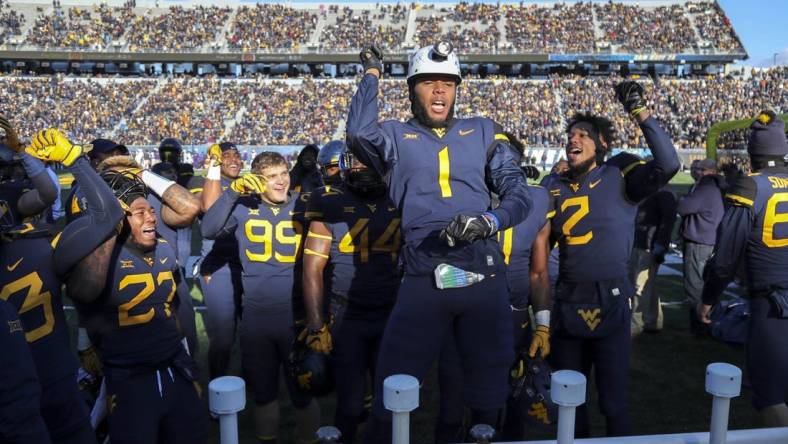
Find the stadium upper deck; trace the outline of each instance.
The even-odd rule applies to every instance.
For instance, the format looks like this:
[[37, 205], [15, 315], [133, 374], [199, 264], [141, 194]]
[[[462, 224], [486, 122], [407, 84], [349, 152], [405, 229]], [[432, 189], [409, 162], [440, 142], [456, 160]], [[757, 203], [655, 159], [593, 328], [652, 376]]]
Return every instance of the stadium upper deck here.
[[226, 62], [355, 62], [360, 47], [374, 40], [391, 54], [388, 60], [405, 62], [410, 49], [443, 38], [453, 41], [468, 62], [567, 62], [576, 61], [621, 62], [632, 61], [720, 63], [746, 58], [746, 53], [723, 10], [714, 1], [646, 0], [637, 4], [600, 2], [454, 3], [358, 3], [337, 1], [321, 4], [295, 1], [287, 4], [215, 1], [211, 3], [167, 0], [155, 1], [107, 1], [91, 3], [87, 0], [61, 1], [58, 9], [49, 1], [11, 2], [0, 0], [0, 57], [7, 59]]

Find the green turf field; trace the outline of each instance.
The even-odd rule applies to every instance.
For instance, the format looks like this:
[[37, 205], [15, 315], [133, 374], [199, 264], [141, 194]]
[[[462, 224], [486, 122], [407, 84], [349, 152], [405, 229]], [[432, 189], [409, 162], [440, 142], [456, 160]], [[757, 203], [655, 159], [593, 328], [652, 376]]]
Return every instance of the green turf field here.
[[[698, 339], [688, 333], [687, 307], [680, 305], [671, 305], [664, 308], [665, 322], [663, 331], [657, 334], [643, 334], [634, 340], [630, 375], [630, 408], [636, 434], [648, 434], [708, 431], [712, 399], [704, 391], [705, 366], [713, 362], [727, 362], [743, 368], [744, 350], [719, 343], [707, 338]], [[412, 417], [412, 443], [430, 443], [438, 403], [435, 371], [426, 380], [422, 390], [421, 406]], [[742, 396], [732, 400], [730, 426], [734, 429], [759, 427], [760, 423], [749, 402], [751, 392], [744, 387]], [[660, 295], [665, 302], [677, 302], [683, 300], [681, 277], [659, 276], [657, 286]], [[286, 391], [282, 388], [282, 413], [280, 442], [286, 443], [293, 442], [294, 417], [292, 408], [287, 400]], [[250, 404], [248, 401], [246, 410], [239, 415], [241, 443], [255, 443]], [[595, 403], [594, 383], [590, 381], [591, 389], [590, 397], [594, 437], [604, 434], [604, 422]], [[197, 359], [206, 374], [207, 341], [201, 315], [197, 313], [197, 322], [200, 344]], [[678, 196], [685, 194], [692, 181], [688, 174], [681, 173], [670, 183]], [[333, 396], [320, 399], [323, 415], [323, 424], [332, 424], [334, 405]], [[241, 374], [237, 344], [230, 370], [234, 374]], [[196, 286], [191, 290], [197, 306], [202, 305], [202, 295]], [[545, 432], [531, 435], [528, 439], [547, 439], [555, 436]], [[211, 423], [213, 442], [219, 442], [216, 422]], [[199, 235], [195, 235], [193, 249], [195, 255], [199, 250]], [[70, 323], [75, 324], [73, 313], [69, 313]], [[203, 375], [203, 382], [207, 385], [207, 376]]]

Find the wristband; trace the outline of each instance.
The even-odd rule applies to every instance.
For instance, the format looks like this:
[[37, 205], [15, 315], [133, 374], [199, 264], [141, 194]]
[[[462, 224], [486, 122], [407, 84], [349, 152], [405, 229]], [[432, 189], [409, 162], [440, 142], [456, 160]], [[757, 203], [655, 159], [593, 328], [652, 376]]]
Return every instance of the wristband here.
[[551, 314], [549, 310], [539, 310], [535, 315], [536, 320], [536, 324], [548, 327], [550, 326], [550, 318]]
[[219, 165], [215, 165], [212, 160], [211, 163], [207, 171], [206, 175], [206, 179], [209, 180], [213, 180], [217, 181], [221, 180], [221, 168]]
[[167, 189], [171, 186], [177, 183], [144, 169], [140, 175], [141, 179], [146, 186], [155, 194], [160, 197], [162, 196]]

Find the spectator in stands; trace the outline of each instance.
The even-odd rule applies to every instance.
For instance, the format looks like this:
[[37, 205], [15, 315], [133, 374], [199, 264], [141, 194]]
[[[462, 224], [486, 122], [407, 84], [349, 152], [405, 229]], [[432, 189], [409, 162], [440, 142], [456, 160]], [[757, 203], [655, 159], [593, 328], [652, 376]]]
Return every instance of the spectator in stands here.
[[642, 332], [659, 332], [663, 327], [663, 315], [659, 295], [656, 290], [657, 271], [663, 262], [668, 251], [676, 214], [676, 197], [669, 188], [665, 187], [642, 202], [638, 207], [635, 223], [635, 232], [630, 267], [630, 277], [636, 288], [635, 296], [633, 300], [632, 309], [631, 336], [635, 337]]
[[690, 331], [695, 334], [703, 334], [706, 327], [697, 320], [696, 306], [700, 303], [703, 286], [703, 270], [714, 248], [717, 227], [721, 221], [724, 211], [723, 199], [724, 179], [717, 174], [717, 166], [716, 161], [709, 159], [704, 159], [695, 164], [691, 173], [696, 178], [696, 182], [691, 188], [689, 194], [680, 200], [677, 207], [678, 214], [682, 217], [681, 230], [683, 239], [684, 289], [686, 297], [690, 306]]

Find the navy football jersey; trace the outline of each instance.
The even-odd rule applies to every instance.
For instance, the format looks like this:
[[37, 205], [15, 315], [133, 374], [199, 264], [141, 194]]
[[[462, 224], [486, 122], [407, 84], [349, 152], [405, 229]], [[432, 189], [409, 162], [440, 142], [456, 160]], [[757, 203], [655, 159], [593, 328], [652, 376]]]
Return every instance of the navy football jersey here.
[[174, 249], [178, 262], [181, 267], [185, 266], [190, 255], [191, 251], [191, 245], [192, 227], [174, 228], [169, 226], [163, 222], [161, 217], [162, 203], [161, 199], [153, 193], [149, 193], [147, 199], [149, 203], [155, 211], [157, 215], [158, 221], [156, 228], [157, 234], [166, 241]]
[[0, 188], [0, 228], [9, 229], [23, 222], [17, 209], [19, 200], [25, 192], [33, 188], [33, 186], [29, 179], [5, 181]]
[[242, 267], [242, 278], [244, 290], [243, 304], [259, 307], [289, 309], [295, 304], [301, 306], [301, 289], [300, 269], [303, 237], [305, 233], [304, 211], [309, 194], [300, 195], [291, 191], [288, 202], [281, 204], [268, 204], [257, 197], [247, 196], [238, 198], [222, 231], [233, 233], [238, 243], [238, 253]]
[[327, 186], [313, 190], [307, 208], [307, 218], [311, 221], [322, 221], [331, 232], [332, 239], [329, 257], [331, 274], [331, 291], [335, 294], [348, 298], [349, 303], [357, 306], [384, 307], [393, 305], [401, 277], [398, 264], [401, 236], [399, 227], [401, 222], [396, 206], [386, 195], [376, 199], [368, 199], [357, 196], [344, 186]]
[[[504, 266], [500, 248], [494, 238], [484, 239], [450, 249], [438, 236], [454, 217], [461, 214], [476, 216], [488, 211], [495, 215], [502, 230], [525, 220], [531, 205], [524, 176], [519, 167], [519, 154], [512, 149], [500, 126], [488, 118], [452, 119], [446, 128], [433, 129], [423, 126], [415, 118], [405, 122], [391, 120], [378, 122], [378, 78], [365, 74], [351, 102], [347, 125], [348, 147], [368, 166], [375, 169], [388, 180], [389, 195], [402, 214], [403, 254], [407, 274], [430, 275], [439, 263], [448, 263], [467, 270], [488, 273], [503, 271]], [[491, 191], [502, 197], [498, 208], [491, 209]]]
[[567, 175], [551, 175], [543, 184], [553, 197], [555, 214], [552, 220], [551, 237], [557, 240], [559, 247], [559, 279], [572, 282], [588, 282], [618, 278], [627, 275], [634, 234], [634, 222], [637, 210], [637, 203], [629, 201], [625, 194], [625, 177], [634, 167], [645, 163], [636, 157], [628, 154], [619, 154], [585, 174], [578, 183]]
[[[727, 192], [725, 197], [729, 204], [750, 209], [749, 221], [751, 228], [744, 243], [747, 275], [751, 287], [756, 290], [765, 290], [771, 287], [788, 288], [788, 271], [785, 266], [788, 262], [788, 168], [769, 168], [736, 181]], [[721, 232], [722, 240], [726, 237]], [[731, 235], [736, 232], [729, 230]]]
[[515, 293], [527, 296], [530, 290], [530, 265], [532, 245], [538, 233], [549, 219], [554, 215], [550, 194], [542, 186], [528, 185], [533, 201], [533, 208], [526, 219], [518, 225], [509, 228], [498, 233], [498, 239], [503, 253], [506, 266], [506, 272], [507, 282], [510, 293]]
[[[240, 267], [240, 263], [238, 245], [237, 241], [233, 233], [225, 233], [224, 235], [214, 240], [205, 238], [202, 238], [201, 253], [204, 263], [210, 263], [213, 270], [225, 264], [229, 263], [234, 266]], [[202, 192], [205, 180], [201, 177], [195, 176], [190, 183], [190, 192], [195, 193]], [[230, 185], [232, 181], [226, 178], [222, 177], [220, 181], [222, 191], [225, 191]]]
[[157, 239], [156, 247], [152, 252], [143, 253], [134, 247], [126, 245], [117, 245], [113, 253], [114, 260], [107, 277], [107, 284], [99, 298], [93, 302], [77, 304], [82, 322], [104, 365], [119, 367], [137, 366], [152, 367], [166, 362], [182, 350], [181, 340], [183, 336], [176, 320], [177, 305], [176, 286], [180, 284], [180, 275], [175, 253], [165, 240]]
[[58, 238], [50, 236], [51, 228], [46, 224], [35, 222], [18, 226], [5, 236], [0, 244], [0, 257], [5, 268], [0, 275], [0, 299], [6, 300], [17, 309], [36, 365], [40, 382], [44, 385], [69, 375], [73, 375], [77, 368], [77, 360], [70, 350], [69, 334], [64, 314], [61, 290], [62, 284], [60, 279], [54, 272], [53, 254]]

